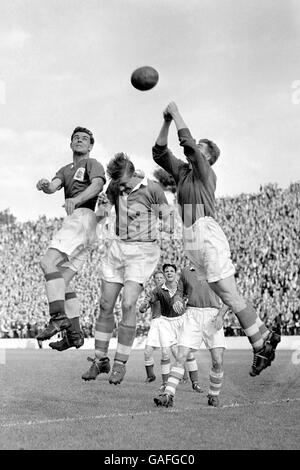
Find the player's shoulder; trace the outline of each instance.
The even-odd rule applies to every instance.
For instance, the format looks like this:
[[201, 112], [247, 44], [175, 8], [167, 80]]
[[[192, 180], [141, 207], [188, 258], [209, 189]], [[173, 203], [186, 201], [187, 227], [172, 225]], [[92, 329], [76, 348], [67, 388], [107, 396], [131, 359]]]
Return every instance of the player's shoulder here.
[[160, 193], [163, 192], [163, 189], [161, 185], [157, 181], [149, 179], [147, 179], [147, 184], [149, 191]]
[[60, 168], [57, 173], [65, 173], [66, 171], [70, 171], [72, 170], [74, 166], [73, 162], [71, 162], [61, 167]]
[[87, 165], [91, 166], [95, 165], [99, 165], [103, 166], [102, 165], [99, 160], [98, 160], [95, 158], [89, 157], [87, 160]]

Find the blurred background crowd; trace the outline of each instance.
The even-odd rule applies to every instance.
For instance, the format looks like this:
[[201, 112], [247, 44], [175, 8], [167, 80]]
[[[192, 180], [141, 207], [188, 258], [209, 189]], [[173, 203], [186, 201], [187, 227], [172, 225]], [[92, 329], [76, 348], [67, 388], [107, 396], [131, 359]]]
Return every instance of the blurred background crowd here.
[[[293, 183], [286, 189], [281, 189], [275, 183], [261, 187], [258, 193], [219, 198], [217, 202], [217, 219], [228, 238], [231, 248], [233, 261], [236, 267], [236, 277], [240, 292], [253, 303], [261, 318], [271, 325], [275, 322], [281, 322], [282, 334], [289, 335], [300, 335], [300, 183]], [[0, 338], [33, 338], [48, 321], [48, 309], [43, 275], [39, 263], [54, 232], [61, 226], [62, 219], [47, 219], [44, 215], [35, 221], [20, 222], [6, 209], [0, 213]], [[104, 248], [103, 243], [99, 243], [91, 249], [88, 260], [74, 282], [74, 287], [81, 302], [82, 311], [81, 324], [86, 337], [92, 337], [94, 333], [94, 319], [98, 313], [101, 290], [101, 260]], [[179, 215], [176, 220], [175, 231], [172, 235], [160, 231], [161, 258], [158, 268], [166, 261], [177, 264], [179, 270], [187, 264], [182, 248], [181, 225]], [[224, 326], [226, 335], [231, 336], [243, 334], [235, 317], [230, 311], [226, 316]], [[145, 334], [149, 328], [150, 312], [143, 314], [137, 313], [137, 335]], [[120, 317], [120, 298], [115, 308], [116, 326]], [[151, 278], [145, 288], [145, 292], [155, 287]], [[138, 304], [143, 300], [144, 292]]]

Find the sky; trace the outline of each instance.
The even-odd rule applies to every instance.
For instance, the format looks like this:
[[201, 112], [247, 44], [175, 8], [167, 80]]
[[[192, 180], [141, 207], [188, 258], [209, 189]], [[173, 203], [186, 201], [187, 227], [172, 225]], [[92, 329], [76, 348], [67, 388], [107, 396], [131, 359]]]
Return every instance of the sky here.
[[[257, 192], [261, 184], [276, 182], [283, 188], [300, 179], [299, 151], [300, 147], [300, 2], [295, 0], [29, 0], [0, 0], [0, 211], [8, 208], [20, 220], [34, 220], [40, 215], [51, 217], [64, 215], [62, 190], [50, 196], [37, 191], [35, 185], [40, 178], [51, 179], [60, 167], [71, 162], [70, 135], [77, 125], [90, 128], [95, 136], [95, 144], [91, 155], [105, 166], [116, 152], [126, 152], [138, 168], [142, 168], [150, 179], [155, 168], [151, 151], [162, 122], [162, 111], [170, 101], [175, 101], [194, 137], [213, 139], [221, 149], [221, 155], [214, 168], [217, 175], [217, 196], [235, 195], [244, 192]], [[159, 73], [159, 82], [152, 90], [141, 92], [131, 86], [130, 77], [133, 70], [144, 65], [154, 66]], [[182, 157], [175, 128], [171, 126], [169, 145], [176, 157]]]

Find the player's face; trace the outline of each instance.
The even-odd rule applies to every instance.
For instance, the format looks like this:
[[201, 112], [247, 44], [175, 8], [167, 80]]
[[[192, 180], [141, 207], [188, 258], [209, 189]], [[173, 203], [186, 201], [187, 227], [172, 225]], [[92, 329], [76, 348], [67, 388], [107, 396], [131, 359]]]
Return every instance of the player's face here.
[[210, 157], [209, 148], [206, 142], [200, 142], [199, 141], [198, 146], [201, 152], [208, 161], [210, 161], [211, 155]]
[[134, 177], [132, 173], [125, 172], [119, 179], [118, 182], [120, 190], [120, 192], [128, 191], [132, 190], [135, 184]]
[[90, 152], [93, 146], [91, 143], [89, 135], [83, 132], [79, 132], [75, 133], [71, 142], [70, 146], [74, 153], [82, 155], [84, 155]]
[[173, 267], [167, 267], [164, 271], [164, 273], [165, 277], [168, 282], [172, 282], [175, 281], [176, 277], [176, 272]]
[[165, 278], [163, 274], [161, 273], [157, 273], [159, 274], [156, 274], [154, 279], [155, 281], [156, 286], [158, 287], [162, 285], [165, 281]]

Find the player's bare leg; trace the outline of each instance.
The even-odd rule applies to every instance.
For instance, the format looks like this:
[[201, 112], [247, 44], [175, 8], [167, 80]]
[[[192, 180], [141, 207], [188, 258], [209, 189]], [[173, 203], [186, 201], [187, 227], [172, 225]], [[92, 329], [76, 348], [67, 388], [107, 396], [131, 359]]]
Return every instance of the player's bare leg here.
[[272, 360], [274, 360], [276, 346], [275, 341], [271, 343], [271, 338], [272, 334], [262, 323], [258, 324], [258, 317], [253, 307], [245, 302], [238, 292], [234, 276], [229, 276], [231, 277], [214, 282], [209, 283], [210, 286], [226, 305], [230, 307], [237, 317], [253, 349], [254, 354], [253, 363], [250, 371], [250, 375], [253, 376], [259, 375], [261, 371], [270, 365]]
[[92, 362], [90, 367], [82, 376], [82, 380], [95, 380], [100, 373], [108, 373], [110, 370], [110, 364], [107, 356], [108, 352], [109, 343], [113, 333], [114, 327], [114, 316], [113, 312], [116, 301], [122, 288], [122, 284], [118, 283], [109, 282], [102, 280], [101, 285], [100, 312], [96, 321], [95, 338], [95, 357], [93, 358], [88, 357], [88, 361]]
[[71, 326], [71, 322], [66, 315], [65, 310], [65, 297], [66, 289], [64, 277], [57, 266], [66, 259], [66, 255], [53, 248], [49, 248], [41, 261], [41, 267], [44, 273], [46, 282], [46, 293], [49, 305], [50, 320], [48, 325], [36, 338], [41, 341], [49, 339], [57, 333]]
[[122, 300], [122, 319], [118, 326], [118, 339], [117, 348], [114, 360], [114, 362], [111, 374], [109, 378], [109, 383], [117, 385], [121, 383], [126, 373], [126, 364], [129, 358], [136, 332], [136, 304], [139, 296], [142, 290], [142, 285], [133, 281], [126, 281], [124, 285]]

